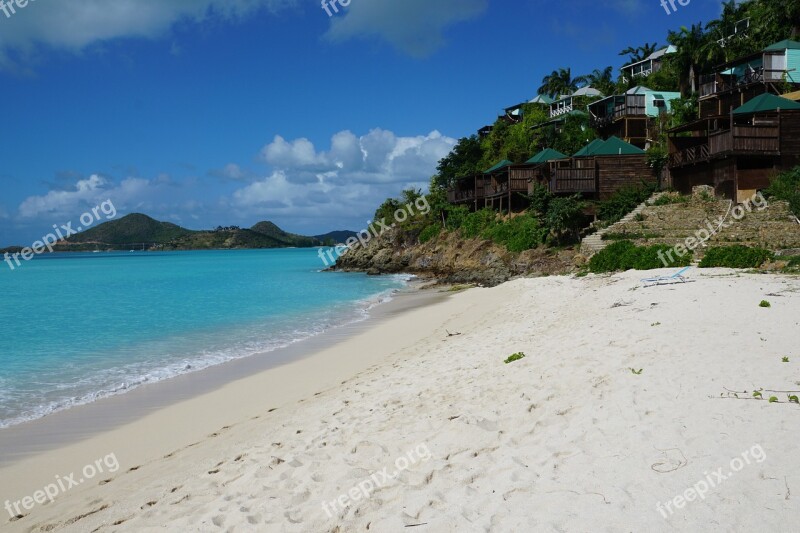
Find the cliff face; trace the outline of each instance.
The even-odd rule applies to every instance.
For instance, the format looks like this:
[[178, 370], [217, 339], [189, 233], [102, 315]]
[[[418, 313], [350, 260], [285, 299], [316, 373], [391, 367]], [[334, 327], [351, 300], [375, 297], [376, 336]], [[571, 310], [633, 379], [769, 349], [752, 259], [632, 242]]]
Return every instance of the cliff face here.
[[410, 273], [426, 277], [433, 277], [449, 283], [474, 283], [493, 286], [519, 275], [545, 275], [572, 272], [576, 251], [570, 250], [542, 249], [513, 253], [489, 241], [477, 239], [464, 240], [457, 233], [443, 233], [425, 244], [418, 244], [408, 236], [395, 231], [389, 231], [368, 243], [347, 252], [338, 260], [334, 269], [342, 271], [363, 271], [373, 274], [396, 273]]

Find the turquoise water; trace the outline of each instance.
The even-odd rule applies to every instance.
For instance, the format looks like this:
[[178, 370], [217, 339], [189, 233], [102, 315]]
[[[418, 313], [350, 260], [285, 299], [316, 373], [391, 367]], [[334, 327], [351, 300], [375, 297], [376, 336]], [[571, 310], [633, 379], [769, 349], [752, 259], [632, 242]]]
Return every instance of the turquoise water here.
[[318, 272], [322, 265], [315, 249], [286, 249], [280, 250], [58, 254], [40, 256], [12, 271], [2, 262], [0, 268], [0, 428], [39, 417], [55, 411], [230, 360], [272, 350], [365, 317], [368, 309], [404, 285], [406, 278], [400, 276], [370, 277], [360, 274]]

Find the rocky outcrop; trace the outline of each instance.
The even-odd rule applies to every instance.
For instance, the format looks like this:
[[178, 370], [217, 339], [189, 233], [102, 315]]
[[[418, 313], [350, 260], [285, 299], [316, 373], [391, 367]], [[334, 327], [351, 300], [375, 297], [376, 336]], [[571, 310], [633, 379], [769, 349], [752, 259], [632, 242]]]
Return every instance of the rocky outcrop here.
[[445, 232], [425, 244], [418, 244], [415, 237], [396, 231], [388, 231], [378, 238], [347, 252], [338, 260], [334, 270], [347, 271], [360, 271], [372, 274], [399, 273], [410, 273], [425, 277], [435, 278], [448, 283], [474, 283], [490, 286], [497, 285], [519, 275], [545, 275], [567, 273], [574, 270], [575, 250], [539, 249], [516, 253], [509, 252], [503, 247], [482, 239], [462, 239], [459, 234]]

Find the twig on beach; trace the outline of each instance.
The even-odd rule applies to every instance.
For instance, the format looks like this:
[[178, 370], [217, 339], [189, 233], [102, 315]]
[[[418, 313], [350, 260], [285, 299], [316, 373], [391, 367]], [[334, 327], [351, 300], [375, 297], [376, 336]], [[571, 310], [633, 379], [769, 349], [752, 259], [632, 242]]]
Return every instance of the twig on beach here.
[[449, 337], [450, 337], [462, 335], [462, 333], [460, 332], [450, 333], [447, 329], [446, 331]]
[[417, 524], [411, 524], [404, 526], [407, 528], [411, 527], [415, 527], [429, 524], [427, 523], [419, 523]]
[[789, 500], [790, 498], [791, 493], [786, 476], [784, 477], [785, 485], [787, 490], [785, 498], [785, 500]]

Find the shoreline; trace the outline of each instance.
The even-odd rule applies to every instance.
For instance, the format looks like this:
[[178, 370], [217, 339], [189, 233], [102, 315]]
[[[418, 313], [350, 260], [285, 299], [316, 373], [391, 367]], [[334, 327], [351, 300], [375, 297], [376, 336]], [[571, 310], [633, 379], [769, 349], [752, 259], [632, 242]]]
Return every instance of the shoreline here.
[[428, 304], [439, 299], [434, 287], [422, 280], [410, 279], [403, 288], [393, 290], [365, 308], [365, 318], [354, 320], [273, 350], [235, 359], [152, 383], [140, 385], [122, 393], [102, 397], [90, 402], [77, 404], [40, 417], [0, 429], [0, 469], [38, 454], [74, 444], [114, 428], [128, 424], [159, 410], [212, 392], [241, 379], [307, 358], [313, 357], [326, 347], [334, 346], [401, 312]]
[[[308, 358], [251, 376], [72, 445], [0, 469], [0, 502], [18, 500], [62, 476], [113, 452], [121, 467], [31, 510], [19, 521], [0, 521], [2, 530], [135, 531], [163, 528], [185, 531], [397, 531], [407, 527], [436, 532], [566, 530], [644, 530], [685, 529], [708, 531], [764, 529], [783, 530], [800, 519], [800, 508], [787, 491], [800, 485], [800, 446], [793, 437], [798, 406], [789, 402], [741, 401], [721, 396], [726, 390], [796, 389], [796, 366], [800, 360], [793, 334], [800, 309], [800, 278], [709, 269], [691, 272], [691, 283], [642, 288], [641, 272], [571, 277], [520, 278], [496, 287], [448, 293], [429, 305], [388, 313], [385, 320]], [[694, 501], [674, 503], [709, 472], [729, 464], [735, 474]], [[505, 357], [523, 351], [527, 357], [505, 365]], [[368, 480], [374, 480], [371, 491], [356, 492]], [[758, 306], [765, 297], [773, 303], [769, 310]], [[374, 476], [389, 469], [391, 480]], [[647, 273], [668, 275], [672, 268]]]

